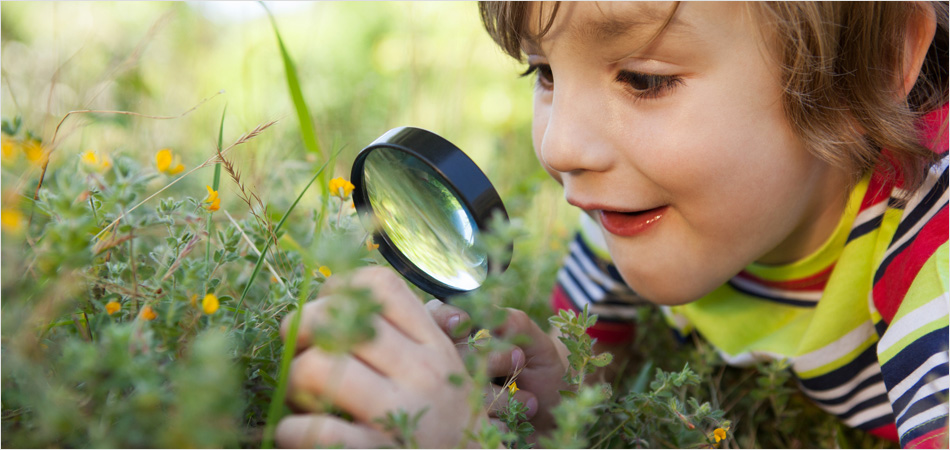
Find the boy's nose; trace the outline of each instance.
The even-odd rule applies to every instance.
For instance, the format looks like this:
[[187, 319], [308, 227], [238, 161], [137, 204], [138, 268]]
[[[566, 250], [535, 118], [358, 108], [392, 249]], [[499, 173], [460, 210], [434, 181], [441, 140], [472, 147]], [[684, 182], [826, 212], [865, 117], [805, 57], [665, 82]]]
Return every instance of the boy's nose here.
[[587, 171], [601, 172], [609, 169], [611, 162], [611, 155], [608, 148], [609, 134], [607, 119], [607, 111], [594, 105], [592, 101], [580, 99], [575, 94], [573, 101], [566, 89], [563, 94], [556, 90], [553, 101], [548, 107], [548, 114], [539, 153], [543, 163], [551, 170], [565, 174], [574, 172]]

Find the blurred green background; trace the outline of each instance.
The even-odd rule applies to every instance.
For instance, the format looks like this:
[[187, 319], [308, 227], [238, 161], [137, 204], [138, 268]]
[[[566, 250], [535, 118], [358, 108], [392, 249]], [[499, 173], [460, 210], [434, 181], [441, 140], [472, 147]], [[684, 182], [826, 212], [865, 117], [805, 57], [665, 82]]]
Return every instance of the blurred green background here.
[[[146, 162], [161, 148], [171, 148], [189, 169], [212, 156], [222, 109], [227, 105], [224, 129], [225, 145], [261, 123], [279, 119], [278, 124], [230, 155], [240, 164], [245, 181], [280, 211], [299, 191], [319, 162], [303, 148], [275, 34], [260, 2], [3, 2], [2, 7], [2, 117], [23, 116], [25, 128], [49, 141], [57, 122], [69, 111], [86, 109], [121, 110], [161, 116], [178, 116], [208, 97], [215, 97], [189, 114], [173, 120], [154, 120], [124, 115], [73, 115], [62, 125], [53, 164], [84, 151], [139, 153]], [[444, 136], [466, 151], [485, 170], [503, 193], [529, 180], [551, 194], [540, 212], [512, 211], [513, 215], [553, 218], [565, 211], [553, 182], [547, 182], [531, 151], [530, 130], [532, 79], [517, 77], [524, 67], [501, 52], [482, 29], [475, 2], [268, 2], [288, 51], [296, 63], [301, 86], [324, 152], [343, 149], [332, 175], [346, 175], [356, 152], [390, 128], [407, 125], [425, 128]], [[199, 190], [207, 176], [188, 180]], [[224, 208], [235, 199], [222, 190]]]

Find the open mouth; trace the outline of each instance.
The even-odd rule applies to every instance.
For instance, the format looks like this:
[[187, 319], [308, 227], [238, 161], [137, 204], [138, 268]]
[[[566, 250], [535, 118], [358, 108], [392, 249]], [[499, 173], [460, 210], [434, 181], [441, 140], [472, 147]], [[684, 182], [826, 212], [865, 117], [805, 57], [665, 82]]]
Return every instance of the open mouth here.
[[668, 210], [668, 204], [660, 207], [644, 210], [628, 212], [600, 210], [600, 221], [605, 230], [615, 235], [622, 236], [633, 236], [642, 233], [651, 228], [661, 220]]

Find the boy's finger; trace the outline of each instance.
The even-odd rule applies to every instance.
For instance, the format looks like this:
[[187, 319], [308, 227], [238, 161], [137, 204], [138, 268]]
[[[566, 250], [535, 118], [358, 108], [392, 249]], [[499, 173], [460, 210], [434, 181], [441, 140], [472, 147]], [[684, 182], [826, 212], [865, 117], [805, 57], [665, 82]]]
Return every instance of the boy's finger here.
[[332, 448], [338, 446], [346, 448], [376, 448], [393, 447], [395, 442], [378, 430], [366, 425], [346, 421], [337, 417], [326, 415], [292, 415], [286, 417], [279, 422], [276, 431], [276, 441], [278, 446], [284, 448]]
[[382, 315], [405, 334], [417, 342], [423, 343], [444, 342], [445, 336], [430, 316], [423, 303], [411, 290], [404, 280], [395, 272], [388, 268], [375, 266], [361, 268], [354, 272], [349, 278], [338, 281], [328, 280], [328, 284], [321, 290], [321, 295], [332, 294], [344, 294], [345, 287], [368, 289], [374, 299], [380, 303], [383, 309]]
[[422, 346], [410, 339], [383, 317], [375, 316], [373, 320], [375, 335], [373, 339], [353, 347], [353, 354], [376, 371], [391, 378], [397, 378], [407, 372], [416, 370], [420, 361], [427, 356]]
[[288, 400], [303, 409], [313, 411], [318, 398], [338, 406], [350, 413], [359, 421], [370, 422], [388, 410], [393, 409], [392, 396], [397, 393], [398, 387], [388, 378], [376, 372], [357, 359], [347, 354], [341, 355], [329, 354], [316, 347], [310, 347], [295, 358], [291, 365], [289, 376]]
[[492, 378], [501, 377], [507, 377], [516, 374], [525, 366], [526, 359], [525, 352], [518, 347], [513, 347], [508, 350], [490, 353], [487, 358], [487, 375]]
[[493, 334], [506, 338], [513, 338], [517, 336], [525, 338], [525, 342], [518, 342], [519, 346], [524, 352], [526, 360], [534, 366], [559, 362], [559, 354], [550, 337], [523, 311], [506, 307], [508, 315], [504, 323], [493, 331]]
[[424, 305], [432, 317], [442, 331], [454, 341], [464, 341], [471, 331], [470, 316], [463, 310], [454, 306], [446, 304], [437, 299], [432, 299]]
[[[371, 361], [371, 365], [380, 367], [379, 372], [390, 375], [390, 370], [401, 370], [405, 359], [394, 359], [399, 355], [419, 345], [386, 320], [379, 316], [375, 316], [373, 325], [376, 335], [374, 339], [357, 348], [362, 351], [358, 356], [367, 361]], [[302, 317], [298, 329], [296, 340], [296, 351], [299, 352], [314, 344], [313, 331], [327, 323], [329, 319], [328, 310], [332, 304], [348, 300], [338, 295], [329, 295], [307, 303], [301, 310]], [[294, 314], [290, 314], [281, 324], [281, 333], [284, 339]]]
[[329, 299], [325, 298], [320, 298], [316, 300], [308, 302], [299, 310], [287, 315], [281, 322], [279, 331], [282, 339], [285, 339], [293, 321], [299, 313], [301, 317], [296, 337], [295, 348], [298, 353], [311, 345], [312, 339], [312, 331], [314, 327], [325, 314], [326, 305]]

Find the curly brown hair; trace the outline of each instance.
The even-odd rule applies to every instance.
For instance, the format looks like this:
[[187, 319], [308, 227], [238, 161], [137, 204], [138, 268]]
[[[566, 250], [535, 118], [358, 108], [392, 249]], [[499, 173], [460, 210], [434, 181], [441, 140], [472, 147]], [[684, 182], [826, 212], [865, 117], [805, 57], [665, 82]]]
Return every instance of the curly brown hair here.
[[[756, 18], [768, 49], [782, 69], [785, 113], [796, 132], [814, 155], [851, 173], [853, 183], [881, 163], [889, 175], [903, 181], [905, 192], [914, 190], [921, 185], [929, 168], [943, 156], [933, 151], [934, 142], [924, 142], [915, 125], [922, 115], [948, 103], [948, 2], [884, 2], [751, 2], [746, 10]], [[552, 26], [560, 4], [553, 4], [546, 23], [538, 23], [538, 35], [531, 35], [528, 19], [531, 2], [479, 2], [480, 15], [486, 29], [496, 43], [513, 58], [523, 61], [522, 41], [527, 37], [537, 42]], [[906, 39], [911, 19], [932, 11], [936, 19], [937, 29], [917, 81], [907, 96], [901, 91]], [[659, 36], [679, 8], [676, 2], [654, 36]], [[944, 119], [937, 139], [946, 141], [947, 123]]]

